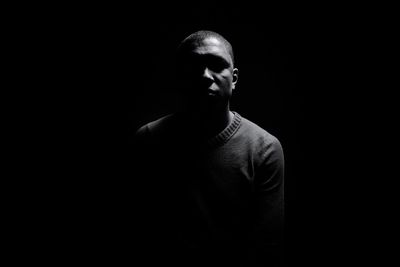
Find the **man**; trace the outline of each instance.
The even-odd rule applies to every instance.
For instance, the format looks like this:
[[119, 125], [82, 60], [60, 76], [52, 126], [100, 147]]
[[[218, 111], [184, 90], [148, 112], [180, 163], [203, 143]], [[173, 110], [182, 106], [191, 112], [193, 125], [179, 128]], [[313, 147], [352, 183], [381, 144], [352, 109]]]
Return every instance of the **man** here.
[[207, 31], [198, 31], [185, 38], [180, 45], [177, 52], [177, 84], [180, 100], [177, 112], [144, 125], [137, 131], [135, 153], [140, 170], [135, 191], [140, 197], [141, 207], [138, 212], [143, 216], [143, 229], [141, 233], [149, 258], [164, 263], [171, 263], [180, 266], [262, 266], [280, 266], [282, 247], [284, 158], [280, 142], [274, 136], [230, 109], [229, 102], [238, 81], [238, 69], [234, 67], [234, 54], [230, 43], [218, 33]]

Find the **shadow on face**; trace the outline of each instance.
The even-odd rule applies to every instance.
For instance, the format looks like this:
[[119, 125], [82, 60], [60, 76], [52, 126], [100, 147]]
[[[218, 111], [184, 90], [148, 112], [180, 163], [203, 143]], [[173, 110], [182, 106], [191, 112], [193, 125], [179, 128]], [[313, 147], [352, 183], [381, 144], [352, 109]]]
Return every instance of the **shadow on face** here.
[[200, 41], [192, 42], [184, 47], [180, 52], [177, 62], [177, 77], [180, 95], [182, 104], [187, 108], [192, 108], [210, 110], [226, 108], [229, 104], [229, 100], [237, 80], [237, 69], [233, 69], [233, 60], [227, 48], [224, 43], [215, 38], [208, 38]]

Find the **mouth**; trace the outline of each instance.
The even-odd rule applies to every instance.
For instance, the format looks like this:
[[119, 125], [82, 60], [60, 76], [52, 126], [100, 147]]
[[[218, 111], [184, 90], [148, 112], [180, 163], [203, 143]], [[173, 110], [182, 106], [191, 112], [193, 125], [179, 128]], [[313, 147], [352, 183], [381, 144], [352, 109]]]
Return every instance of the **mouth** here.
[[211, 89], [207, 89], [206, 91], [206, 95], [208, 96], [212, 96], [213, 97], [217, 96], [216, 92], [215, 91]]
[[207, 95], [207, 97], [215, 98], [216, 96], [216, 94], [211, 92], [208, 92]]

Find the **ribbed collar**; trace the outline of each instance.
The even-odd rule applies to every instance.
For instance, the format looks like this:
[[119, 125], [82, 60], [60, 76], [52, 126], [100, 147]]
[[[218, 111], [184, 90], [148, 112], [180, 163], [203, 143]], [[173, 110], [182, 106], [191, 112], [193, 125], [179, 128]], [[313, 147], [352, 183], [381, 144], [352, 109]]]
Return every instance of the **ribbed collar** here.
[[206, 142], [208, 147], [215, 147], [220, 146], [226, 143], [235, 133], [239, 128], [242, 119], [240, 115], [236, 112], [232, 111], [234, 115], [234, 117], [232, 121], [225, 129], [215, 136], [207, 140]]

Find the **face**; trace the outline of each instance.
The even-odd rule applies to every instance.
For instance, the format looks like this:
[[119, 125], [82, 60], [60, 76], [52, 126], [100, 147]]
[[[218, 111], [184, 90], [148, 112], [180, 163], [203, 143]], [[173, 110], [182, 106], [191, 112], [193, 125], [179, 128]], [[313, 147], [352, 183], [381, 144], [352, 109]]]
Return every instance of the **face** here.
[[187, 107], [190, 109], [209, 111], [226, 108], [229, 104], [229, 100], [238, 78], [238, 70], [233, 67], [232, 59], [224, 43], [215, 38], [206, 38], [208, 39], [193, 43], [185, 53], [178, 67], [178, 78], [181, 83], [181, 94]]

